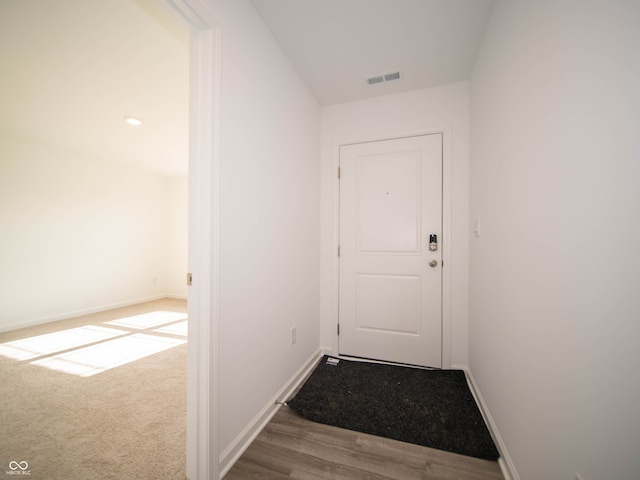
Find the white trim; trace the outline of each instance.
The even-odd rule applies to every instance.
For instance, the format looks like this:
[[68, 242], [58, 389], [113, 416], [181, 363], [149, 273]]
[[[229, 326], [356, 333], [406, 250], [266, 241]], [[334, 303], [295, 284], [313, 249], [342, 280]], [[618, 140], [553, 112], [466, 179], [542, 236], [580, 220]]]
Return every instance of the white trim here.
[[307, 377], [323, 355], [322, 351], [317, 349], [307, 360], [293, 375], [271, 400], [264, 407], [220, 455], [220, 478], [223, 478], [273, 417], [284, 402], [286, 402], [297, 388]]
[[79, 310], [53, 315], [32, 320], [28, 320], [0, 326], [0, 332], [8, 331], [35, 326], [57, 321], [69, 319], [85, 315], [102, 312], [115, 309], [162, 299], [167, 298], [178, 298], [175, 296], [161, 294], [126, 301]]
[[187, 478], [193, 480], [218, 478], [218, 369], [219, 289], [218, 266], [219, 262], [220, 124], [220, 81], [221, 45], [219, 25], [202, 0], [164, 0], [191, 31], [190, 61], [189, 186], [189, 270], [193, 276], [193, 284], [188, 291], [189, 319], [187, 385]]
[[[334, 143], [332, 148], [333, 164], [333, 171], [337, 173], [340, 162], [340, 147], [346, 145], [364, 143], [440, 133], [443, 137], [442, 180], [442, 227], [443, 231], [442, 248], [444, 266], [442, 270], [442, 323], [441, 356], [442, 368], [449, 368], [451, 359], [451, 288], [452, 244], [451, 240], [452, 210], [451, 206], [452, 200], [452, 138], [451, 127], [446, 126], [405, 131], [386, 134], [343, 139]], [[331, 322], [333, 326], [337, 325], [339, 318], [339, 258], [334, 253], [331, 277], [332, 285]], [[340, 206], [339, 191], [339, 180], [335, 174], [333, 181], [333, 249], [339, 244], [339, 210]], [[339, 352], [338, 344], [339, 338], [334, 326], [332, 337], [330, 354], [338, 356]]]
[[178, 294], [169, 294], [165, 295], [165, 298], [175, 299], [182, 300], [188, 300], [188, 295]]
[[498, 461], [505, 480], [520, 480], [520, 478], [503, 440], [486, 404], [473, 375], [468, 367], [455, 367], [464, 371], [467, 379], [467, 382], [486, 423], [493, 439], [500, 454]]
[[452, 321], [451, 317], [452, 273], [452, 217], [452, 136], [450, 127], [444, 127], [440, 129], [442, 136], [442, 152], [443, 156], [442, 165], [442, 227], [443, 231], [442, 248], [442, 259], [443, 263], [442, 274], [442, 313], [441, 337], [442, 345], [441, 358], [442, 368], [450, 368], [451, 362], [451, 339]]

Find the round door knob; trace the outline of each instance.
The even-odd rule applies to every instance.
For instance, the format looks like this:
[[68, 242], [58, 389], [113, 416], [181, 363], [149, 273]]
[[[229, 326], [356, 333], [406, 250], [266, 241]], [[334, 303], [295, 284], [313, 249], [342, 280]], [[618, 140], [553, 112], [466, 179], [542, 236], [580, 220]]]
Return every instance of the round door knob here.
[[438, 261], [436, 260], [432, 260], [429, 262], [429, 266], [432, 267], [432, 268], [437, 266], [438, 265]]

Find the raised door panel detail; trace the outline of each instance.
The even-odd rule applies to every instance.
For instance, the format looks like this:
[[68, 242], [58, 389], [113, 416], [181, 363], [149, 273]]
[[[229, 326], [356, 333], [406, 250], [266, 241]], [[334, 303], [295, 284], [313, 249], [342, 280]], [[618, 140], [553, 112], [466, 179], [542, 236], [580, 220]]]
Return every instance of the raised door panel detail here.
[[358, 330], [383, 331], [389, 333], [412, 335], [419, 335], [420, 331], [421, 303], [421, 280], [419, 276], [366, 274], [359, 274], [356, 280], [356, 322]]
[[358, 253], [390, 253], [419, 254], [421, 233], [420, 229], [421, 205], [420, 190], [421, 171], [420, 151], [408, 151], [393, 154], [361, 156], [357, 161], [357, 233]]

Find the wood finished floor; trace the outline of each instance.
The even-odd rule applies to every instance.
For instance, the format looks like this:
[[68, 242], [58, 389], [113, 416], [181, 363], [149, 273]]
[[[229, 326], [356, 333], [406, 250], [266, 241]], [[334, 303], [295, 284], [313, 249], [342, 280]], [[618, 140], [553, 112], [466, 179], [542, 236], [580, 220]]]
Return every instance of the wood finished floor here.
[[299, 417], [290, 408], [283, 406], [249, 447], [224, 478], [224, 480], [268, 480], [289, 479], [312, 480], [504, 480], [498, 463], [397, 441], [312, 422]]

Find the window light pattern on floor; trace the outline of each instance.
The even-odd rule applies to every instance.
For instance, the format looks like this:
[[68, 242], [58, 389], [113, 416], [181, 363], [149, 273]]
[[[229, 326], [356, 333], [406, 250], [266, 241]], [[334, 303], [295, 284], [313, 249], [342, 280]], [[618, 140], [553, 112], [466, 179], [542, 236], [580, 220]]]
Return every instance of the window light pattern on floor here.
[[39, 365], [54, 370], [86, 377], [120, 366], [179, 345], [186, 343], [186, 340], [177, 339], [141, 334], [135, 334], [107, 342], [61, 354], [33, 362], [34, 365]]
[[166, 311], [157, 311], [147, 313], [105, 322], [105, 324], [140, 329], [155, 327], [180, 320], [184, 320], [188, 317], [186, 313]]
[[176, 335], [180, 335], [186, 337], [188, 334], [188, 321], [182, 322], [170, 325], [157, 329], [153, 330], [154, 332], [171, 334]]
[[32, 360], [31, 364], [70, 374], [86, 377], [94, 375], [186, 343], [186, 339], [188, 327], [187, 314], [179, 312], [158, 311], [105, 322], [120, 328], [105, 327], [90, 325], [69, 329], [0, 344], [0, 355], [20, 361]]
[[79, 327], [52, 333], [27, 338], [2, 344], [0, 344], [0, 355], [10, 358], [23, 361], [83, 346], [115, 337], [128, 334], [129, 332], [122, 330], [91, 325]]

